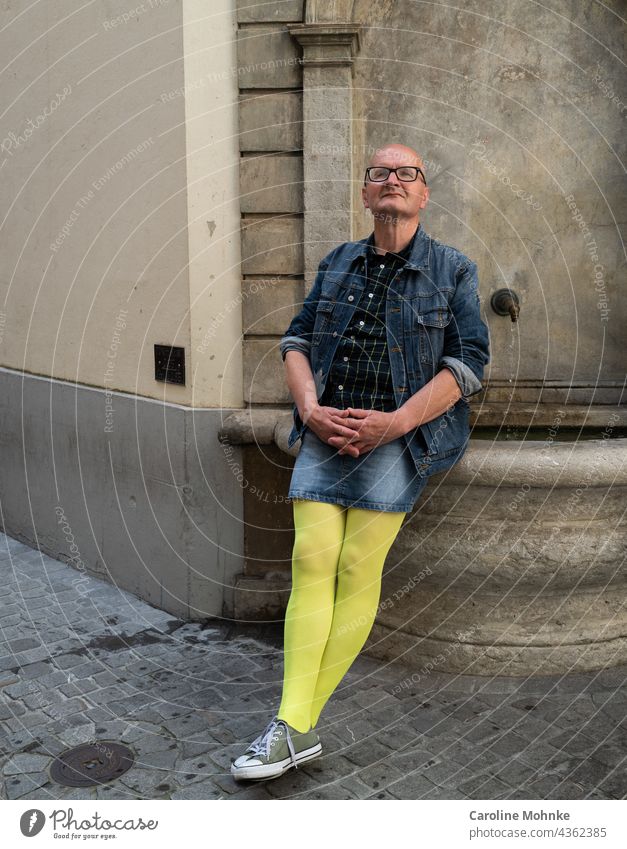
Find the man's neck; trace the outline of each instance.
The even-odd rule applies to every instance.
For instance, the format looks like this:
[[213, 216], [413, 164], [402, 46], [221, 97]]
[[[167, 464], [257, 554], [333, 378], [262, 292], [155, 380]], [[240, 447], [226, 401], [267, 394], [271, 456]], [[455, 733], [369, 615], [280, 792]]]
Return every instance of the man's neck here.
[[420, 225], [420, 222], [416, 220], [408, 221], [400, 221], [396, 224], [375, 220], [374, 227], [374, 246], [377, 253], [383, 255], [388, 252], [398, 253], [404, 249], [409, 243]]

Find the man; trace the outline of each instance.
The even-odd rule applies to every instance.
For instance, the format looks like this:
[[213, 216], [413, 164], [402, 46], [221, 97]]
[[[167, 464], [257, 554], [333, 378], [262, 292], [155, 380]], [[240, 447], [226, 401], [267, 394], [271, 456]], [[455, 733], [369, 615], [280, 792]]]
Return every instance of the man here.
[[[287, 383], [295, 403], [294, 411], [295, 425], [289, 439], [290, 447], [307, 427], [340, 452], [355, 456], [419, 428], [428, 442], [428, 471], [442, 471], [461, 457], [469, 434], [466, 398], [480, 391], [484, 365], [489, 361], [488, 331], [480, 316], [476, 265], [460, 252], [426, 235], [420, 223], [420, 211], [427, 206], [429, 195], [422, 158], [412, 148], [393, 143], [379, 149], [371, 159], [362, 190], [363, 205], [372, 212], [374, 220], [373, 248], [382, 256], [402, 251], [414, 239], [412, 258], [422, 280], [417, 279], [414, 269], [406, 266], [414, 288], [407, 287], [405, 326], [398, 325], [397, 342], [412, 330], [417, 340], [423, 334], [423, 351], [407, 350], [404, 359], [390, 355], [392, 373], [399, 386], [414, 382], [415, 392], [402, 389], [397, 410], [389, 412], [351, 407], [341, 410], [319, 404], [320, 391], [327, 377], [324, 367], [313, 376], [321, 357], [313, 364], [304, 357], [286, 357], [292, 349], [312, 357], [312, 329], [324, 278], [334, 272], [358, 273], [356, 259], [366, 251], [368, 240], [341, 245], [324, 258], [311, 293], [281, 341], [280, 348], [285, 361]], [[399, 180], [397, 168], [419, 168], [415, 180]], [[372, 169], [389, 169], [385, 179], [370, 180]], [[453, 416], [432, 422], [461, 400]], [[426, 469], [416, 449], [412, 450], [418, 468]], [[329, 348], [334, 339], [328, 332], [322, 341]], [[439, 443], [434, 445], [434, 435], [442, 424]], [[407, 381], [402, 376], [403, 366], [410, 371]], [[406, 324], [408, 311], [413, 326]], [[435, 361], [434, 375], [428, 366]]]
[[429, 474], [450, 467], [464, 452], [469, 437], [467, 396], [480, 391], [484, 365], [489, 359], [487, 329], [480, 317], [475, 264], [460, 252], [427, 236], [418, 219], [429, 198], [423, 162], [413, 149], [393, 143], [377, 151], [367, 169], [361, 198], [374, 217], [374, 232], [368, 239], [340, 244], [321, 261], [314, 286], [280, 343], [288, 385], [294, 401], [294, 425], [287, 444], [303, 439], [288, 493], [293, 502], [295, 537], [292, 559], [292, 589], [285, 617], [285, 657], [281, 706], [272, 721], [230, 768], [235, 779], [267, 780], [320, 755], [323, 748], [315, 728], [321, 711], [366, 641], [376, 615], [384, 561], [404, 519], [425, 485]]

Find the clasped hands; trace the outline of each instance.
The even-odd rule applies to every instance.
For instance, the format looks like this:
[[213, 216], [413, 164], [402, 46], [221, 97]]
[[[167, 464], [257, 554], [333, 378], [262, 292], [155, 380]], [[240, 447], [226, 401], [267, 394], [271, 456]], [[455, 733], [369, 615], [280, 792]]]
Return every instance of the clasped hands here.
[[403, 435], [408, 429], [405, 425], [405, 418], [402, 409], [389, 412], [356, 408], [339, 409], [339, 408], [315, 405], [303, 420], [316, 434], [322, 441], [338, 449], [338, 453], [357, 457], [376, 447], [391, 441]]

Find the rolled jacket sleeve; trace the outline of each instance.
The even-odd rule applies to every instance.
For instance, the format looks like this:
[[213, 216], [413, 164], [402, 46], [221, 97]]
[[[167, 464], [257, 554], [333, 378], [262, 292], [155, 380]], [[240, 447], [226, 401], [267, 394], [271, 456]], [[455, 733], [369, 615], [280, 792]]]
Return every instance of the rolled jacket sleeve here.
[[470, 368], [461, 361], [456, 358], [448, 356], [443, 356], [440, 362], [441, 367], [446, 367], [453, 373], [459, 385], [463, 397], [469, 397], [477, 393], [482, 389], [482, 385]]
[[454, 374], [464, 398], [481, 391], [484, 368], [490, 359], [488, 328], [481, 318], [478, 288], [477, 265], [468, 259], [457, 272], [456, 289], [450, 305], [453, 314], [451, 322], [446, 327], [442, 357], [439, 363], [440, 368], [446, 367]]
[[285, 359], [286, 353], [291, 350], [295, 350], [309, 356], [311, 347], [311, 342], [304, 338], [296, 336], [284, 336], [279, 343], [279, 348], [283, 362]]
[[310, 352], [317, 306], [320, 296], [322, 280], [328, 267], [328, 262], [325, 257], [319, 265], [317, 274], [312, 289], [305, 299], [299, 313], [293, 318], [279, 343], [279, 348], [283, 362], [288, 350], [297, 350], [308, 356]]

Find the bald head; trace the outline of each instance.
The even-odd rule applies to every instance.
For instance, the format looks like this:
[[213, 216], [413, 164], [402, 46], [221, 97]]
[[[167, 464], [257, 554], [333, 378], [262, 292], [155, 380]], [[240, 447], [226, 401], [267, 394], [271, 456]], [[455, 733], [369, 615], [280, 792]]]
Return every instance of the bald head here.
[[[379, 147], [370, 158], [364, 178], [364, 183], [361, 190], [364, 206], [371, 211], [375, 220], [375, 230], [388, 225], [394, 229], [399, 222], [412, 228], [416, 228], [419, 223], [420, 210], [424, 209], [429, 199], [429, 195], [422, 157], [412, 148], [403, 144], [391, 143]], [[394, 243], [400, 238], [397, 233], [393, 239]], [[417, 174], [412, 168], [420, 169]], [[370, 171], [376, 167], [379, 172]], [[401, 169], [410, 167], [406, 172]], [[401, 177], [397, 176], [400, 169]], [[380, 231], [379, 236], [384, 239]]]
[[383, 165], [390, 167], [397, 167], [401, 165], [417, 165], [424, 173], [424, 167], [422, 158], [414, 149], [402, 144], [391, 143], [378, 148], [369, 160], [368, 166]]

